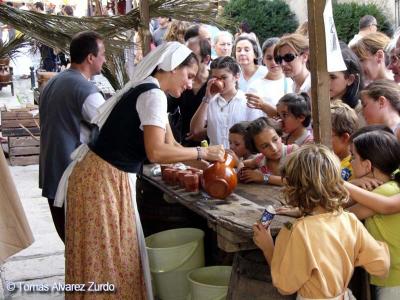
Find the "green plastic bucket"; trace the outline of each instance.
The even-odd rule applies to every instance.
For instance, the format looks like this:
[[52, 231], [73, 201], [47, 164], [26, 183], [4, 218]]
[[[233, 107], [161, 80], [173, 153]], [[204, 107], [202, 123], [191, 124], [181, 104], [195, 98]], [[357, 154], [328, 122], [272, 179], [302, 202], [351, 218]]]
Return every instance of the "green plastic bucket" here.
[[188, 274], [188, 280], [190, 283], [190, 293], [187, 299], [190, 300], [222, 300], [226, 299], [232, 268], [231, 266], [212, 266], [210, 267], [205, 267], [194, 270]]
[[152, 275], [153, 287], [158, 298], [162, 300], [185, 300], [189, 292], [189, 283], [187, 280], [187, 274], [194, 269], [204, 266], [204, 241], [203, 243], [204, 233], [202, 230], [193, 228], [180, 228], [161, 232], [151, 235], [145, 239], [149, 258], [150, 270]]

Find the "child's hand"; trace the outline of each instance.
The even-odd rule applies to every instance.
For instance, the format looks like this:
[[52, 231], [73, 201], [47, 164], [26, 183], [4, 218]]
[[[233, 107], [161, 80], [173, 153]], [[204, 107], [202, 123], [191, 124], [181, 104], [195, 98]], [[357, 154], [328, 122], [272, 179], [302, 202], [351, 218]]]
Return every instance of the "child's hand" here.
[[193, 132], [188, 132], [186, 135], [185, 140], [187, 141], [191, 140], [192, 141], [197, 141], [199, 142], [205, 139], [206, 138], [205, 131], [202, 131], [196, 134], [192, 133]]
[[298, 207], [286, 206], [280, 206], [282, 207], [275, 208], [276, 214], [289, 216], [297, 218], [302, 216], [300, 211]]
[[261, 223], [257, 222], [257, 223], [253, 225], [253, 229], [254, 233], [253, 238], [254, 243], [262, 250], [267, 261], [270, 266], [271, 264], [272, 256], [274, 248], [274, 244], [270, 231], [269, 227], [266, 229]]
[[258, 95], [251, 93], [246, 93], [245, 95], [247, 99], [247, 106], [254, 109], [262, 109], [262, 108], [264, 104], [263, 100]]
[[205, 97], [207, 97], [209, 100], [212, 96], [216, 95], [211, 93], [211, 87], [218, 79], [214, 77], [213, 77], [209, 79], [207, 83]]
[[374, 189], [383, 184], [383, 182], [375, 178], [367, 177], [365, 176], [363, 177], [351, 180], [350, 183], [351, 183], [362, 188], [367, 190], [370, 191]]
[[225, 149], [225, 152], [231, 155], [233, 159], [234, 163], [234, 167], [238, 167], [240, 163], [240, 160], [234, 151], [230, 149]]
[[245, 183], [249, 183], [253, 182], [257, 183], [261, 183], [264, 181], [264, 177], [261, 171], [260, 171], [256, 169], [242, 168], [240, 172], [239, 180]]

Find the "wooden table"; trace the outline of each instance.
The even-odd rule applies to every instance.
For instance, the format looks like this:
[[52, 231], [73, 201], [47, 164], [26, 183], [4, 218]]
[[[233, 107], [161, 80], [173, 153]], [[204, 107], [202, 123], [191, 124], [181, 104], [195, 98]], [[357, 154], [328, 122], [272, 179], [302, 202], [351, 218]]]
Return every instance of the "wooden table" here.
[[[145, 165], [143, 171], [143, 178], [186, 207], [207, 219], [209, 226], [217, 233], [218, 247], [227, 252], [235, 252], [243, 250], [257, 249], [252, 240], [253, 233], [252, 226], [260, 217], [264, 209], [268, 205], [281, 206], [284, 201], [280, 193], [281, 188], [276, 186], [255, 184], [238, 184], [233, 194], [222, 200], [211, 198], [204, 192], [196, 193], [190, 193], [177, 186], [171, 186], [166, 184], [162, 181], [160, 176], [152, 176], [150, 170], [155, 165]], [[271, 229], [272, 235], [276, 235], [284, 224], [293, 220], [293, 218], [276, 215], [271, 224]]]
[[[268, 205], [280, 206], [284, 204], [281, 192], [281, 187], [257, 184], [239, 184], [232, 194], [224, 200], [212, 199], [205, 192], [195, 193], [189, 193], [178, 187], [167, 185], [161, 180], [161, 176], [152, 176], [150, 170], [155, 165], [144, 165], [142, 178], [175, 200], [207, 220], [209, 226], [216, 232], [218, 247], [226, 252], [234, 253], [232, 273], [227, 298], [229, 300], [240, 300], [245, 299], [260, 300], [269, 299], [280, 300], [295, 299], [295, 295], [287, 296], [281, 296], [273, 286], [268, 266], [261, 252], [252, 241], [253, 233], [252, 226], [260, 217], [264, 209]], [[350, 283], [350, 287], [357, 299], [370, 299], [369, 290], [364, 271], [358, 270]], [[294, 218], [276, 215], [270, 226], [272, 235], [276, 236], [285, 223], [294, 221]]]
[[[252, 241], [253, 233], [252, 227], [255, 222], [259, 220], [264, 209], [268, 205], [280, 206], [284, 203], [281, 194], [281, 188], [276, 186], [256, 184], [239, 184], [232, 194], [224, 200], [210, 198], [205, 192], [195, 193], [189, 193], [177, 186], [171, 186], [166, 184], [161, 180], [161, 176], [151, 176], [151, 168], [155, 165], [144, 165], [142, 179], [162, 191], [172, 200], [176, 201], [207, 220], [208, 226], [216, 233], [218, 248], [233, 255], [232, 272], [227, 296], [227, 300], [240, 300], [244, 299], [261, 300], [266, 299], [283, 300], [294, 299], [294, 296], [281, 296], [273, 286], [269, 268], [262, 253]], [[292, 222], [293, 218], [276, 215], [271, 224], [271, 232], [275, 236], [286, 222]]]

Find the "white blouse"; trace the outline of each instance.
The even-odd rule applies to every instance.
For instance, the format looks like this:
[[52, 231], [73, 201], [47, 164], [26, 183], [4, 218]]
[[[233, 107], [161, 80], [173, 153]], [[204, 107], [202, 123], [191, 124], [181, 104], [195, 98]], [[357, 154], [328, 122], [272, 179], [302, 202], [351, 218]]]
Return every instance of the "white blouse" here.
[[246, 92], [247, 92], [249, 85], [254, 81], [258, 79], [264, 78], [268, 72], [268, 71], [267, 67], [260, 65], [259, 65], [256, 72], [252, 75], [252, 77], [247, 80], [243, 77], [243, 73], [241, 71], [240, 76], [240, 77], [238, 81], [238, 86], [241, 91]]
[[292, 79], [282, 76], [282, 78], [278, 80], [271, 80], [263, 78], [253, 81], [249, 86], [247, 90], [248, 94], [249, 93], [255, 94], [262, 98], [263, 101], [272, 105], [275, 106], [282, 96], [286, 95], [285, 94], [293, 92], [293, 83]]
[[211, 99], [207, 109], [207, 134], [210, 140], [211, 145], [223, 144], [225, 148], [229, 148], [229, 129], [235, 124], [244, 121], [251, 121], [259, 117], [259, 110], [250, 108], [247, 105], [247, 101], [243, 92], [238, 90], [237, 94], [228, 102], [219, 94], [216, 95]]

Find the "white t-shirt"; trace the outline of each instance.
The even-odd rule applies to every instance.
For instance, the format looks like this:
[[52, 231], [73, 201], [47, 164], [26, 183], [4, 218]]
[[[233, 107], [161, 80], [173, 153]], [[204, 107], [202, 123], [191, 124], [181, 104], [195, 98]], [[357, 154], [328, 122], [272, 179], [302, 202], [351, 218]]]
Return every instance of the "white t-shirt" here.
[[[85, 100], [82, 107], [82, 115], [85, 120], [89, 123], [91, 123], [92, 118], [98, 113], [97, 108], [101, 106], [105, 101], [103, 97], [100, 93], [93, 93], [88, 96]], [[84, 123], [80, 123], [80, 142], [86, 144], [90, 143], [90, 130]]]
[[355, 34], [353, 38], [351, 38], [353, 39], [349, 41], [348, 46], [349, 47], [351, 47], [356, 44], [359, 40], [363, 38], [363, 36], [359, 34]]
[[251, 121], [259, 117], [259, 110], [250, 108], [247, 105], [247, 101], [243, 92], [239, 90], [232, 100], [228, 102], [218, 94], [213, 97], [210, 102], [207, 109], [207, 134], [210, 140], [211, 145], [223, 144], [225, 148], [229, 149], [229, 128], [235, 124], [244, 121]]
[[241, 71], [240, 76], [238, 83], [238, 86], [241, 91], [246, 92], [250, 84], [254, 81], [261, 78], [264, 78], [268, 72], [268, 70], [265, 66], [259, 65], [256, 72], [253, 75], [249, 80], [247, 80], [243, 77], [243, 73]]
[[293, 84], [292, 88], [293, 92], [298, 93], [304, 92], [306, 93], [310, 93], [311, 87], [311, 73], [308, 74], [308, 75], [301, 86], [298, 91], [296, 91], [297, 87], [296, 83], [293, 80]]
[[248, 86], [247, 93], [255, 94], [261, 97], [263, 101], [272, 105], [275, 106], [281, 97], [288, 93], [293, 92], [292, 87], [293, 89], [293, 83], [292, 79], [282, 76], [282, 78], [278, 80], [271, 80], [263, 78], [255, 80]]

